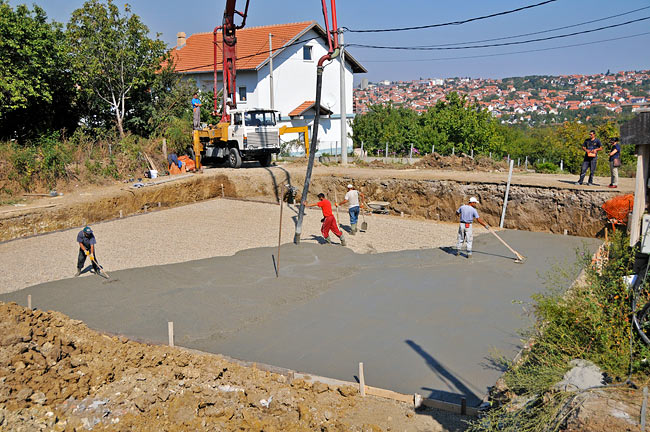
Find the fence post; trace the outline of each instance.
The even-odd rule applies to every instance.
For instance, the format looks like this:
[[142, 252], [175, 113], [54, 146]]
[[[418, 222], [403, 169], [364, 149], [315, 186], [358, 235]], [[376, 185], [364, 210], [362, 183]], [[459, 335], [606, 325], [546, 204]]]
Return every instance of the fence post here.
[[471, 155], [472, 159], [474, 156], [474, 151], [475, 150], [471, 149]]
[[413, 149], [413, 143], [411, 143], [410, 148], [409, 160], [410, 159], [412, 159]]
[[435, 144], [433, 144], [432, 147], [432, 154], [436, 153], [435, 152]]
[[525, 159], [525, 168], [527, 171], [528, 167], [528, 156], [526, 156]]
[[452, 156], [456, 155], [455, 154], [455, 146], [453, 146], [452, 149]]
[[561, 160], [560, 165], [560, 170], [563, 171], [563, 160]]
[[388, 154], [388, 143], [386, 143], [385, 150], [385, 156], [387, 162]]
[[506, 212], [507, 205], [510, 186], [513, 169], [514, 162], [515, 161], [511, 160], [509, 166], [509, 172], [506, 190], [504, 200], [503, 208], [500, 223], [500, 228], [503, 228]]

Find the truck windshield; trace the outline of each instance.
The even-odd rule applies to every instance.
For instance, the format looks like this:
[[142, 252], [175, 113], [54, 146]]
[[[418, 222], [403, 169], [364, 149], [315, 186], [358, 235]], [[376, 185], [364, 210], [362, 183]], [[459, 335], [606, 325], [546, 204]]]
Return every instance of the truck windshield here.
[[257, 111], [245, 112], [245, 126], [276, 126], [275, 116], [274, 112]]

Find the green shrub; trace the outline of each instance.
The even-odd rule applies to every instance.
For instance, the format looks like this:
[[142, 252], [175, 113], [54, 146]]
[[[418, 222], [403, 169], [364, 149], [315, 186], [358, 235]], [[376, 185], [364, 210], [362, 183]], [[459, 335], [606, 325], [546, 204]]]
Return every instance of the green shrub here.
[[559, 167], [553, 163], [551, 162], [537, 162], [535, 165], [535, 171], [539, 173], [546, 173], [553, 174], [559, 172]]

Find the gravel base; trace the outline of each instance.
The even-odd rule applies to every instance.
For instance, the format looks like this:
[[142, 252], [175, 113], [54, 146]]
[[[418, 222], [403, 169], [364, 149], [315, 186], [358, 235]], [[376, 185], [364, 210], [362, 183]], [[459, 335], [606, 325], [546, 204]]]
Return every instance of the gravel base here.
[[[278, 205], [222, 199], [218, 199], [93, 225], [93, 229], [98, 240], [97, 251], [98, 260], [108, 272], [130, 268], [174, 263], [218, 256], [228, 256], [247, 248], [277, 246], [280, 209]], [[0, 244], [0, 260], [3, 270], [0, 274], [0, 294], [16, 291], [35, 284], [72, 277], [75, 273], [78, 247], [75, 241], [78, 228]], [[345, 233], [348, 247], [358, 253], [372, 253], [447, 246], [455, 244], [457, 224], [436, 222], [381, 215], [365, 216], [369, 227], [367, 232], [359, 232], [355, 237]], [[320, 234], [321, 209], [308, 209], [303, 223], [302, 242], [316, 243], [323, 240]], [[284, 207], [282, 243], [291, 248], [295, 227], [296, 207], [288, 205]], [[350, 229], [347, 209], [340, 208], [341, 230]], [[88, 272], [80, 277], [96, 277]], [[322, 247], [341, 247], [331, 245]], [[332, 240], [338, 243], [336, 236]]]

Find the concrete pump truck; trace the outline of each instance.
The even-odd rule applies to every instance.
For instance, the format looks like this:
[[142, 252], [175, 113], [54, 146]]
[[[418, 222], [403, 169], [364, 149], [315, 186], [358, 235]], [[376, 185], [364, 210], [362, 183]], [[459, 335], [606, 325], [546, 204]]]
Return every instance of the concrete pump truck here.
[[[246, 0], [243, 12], [235, 10], [236, 0], [226, 0], [226, 4], [222, 24], [213, 30], [214, 104], [213, 116], [220, 116], [220, 120], [216, 125], [193, 130], [193, 150], [196, 167], [200, 168], [202, 158], [214, 158], [226, 162], [231, 168], [239, 168], [243, 161], [258, 161], [264, 167], [271, 165], [272, 155], [280, 152], [280, 134], [300, 132], [304, 134], [305, 146], [308, 155], [310, 150], [307, 126], [278, 128], [279, 113], [273, 109], [256, 108], [238, 109], [236, 101], [236, 50], [237, 42], [236, 31], [245, 27], [250, 0]], [[218, 69], [218, 49], [222, 50], [222, 73], [223, 89], [221, 113], [219, 115], [217, 103], [218, 85], [217, 73]], [[241, 16], [241, 24], [235, 24], [235, 15]], [[218, 46], [218, 33], [222, 34], [222, 46]], [[325, 1], [322, 0], [324, 14], [327, 19]], [[331, 34], [328, 30], [328, 39]]]

